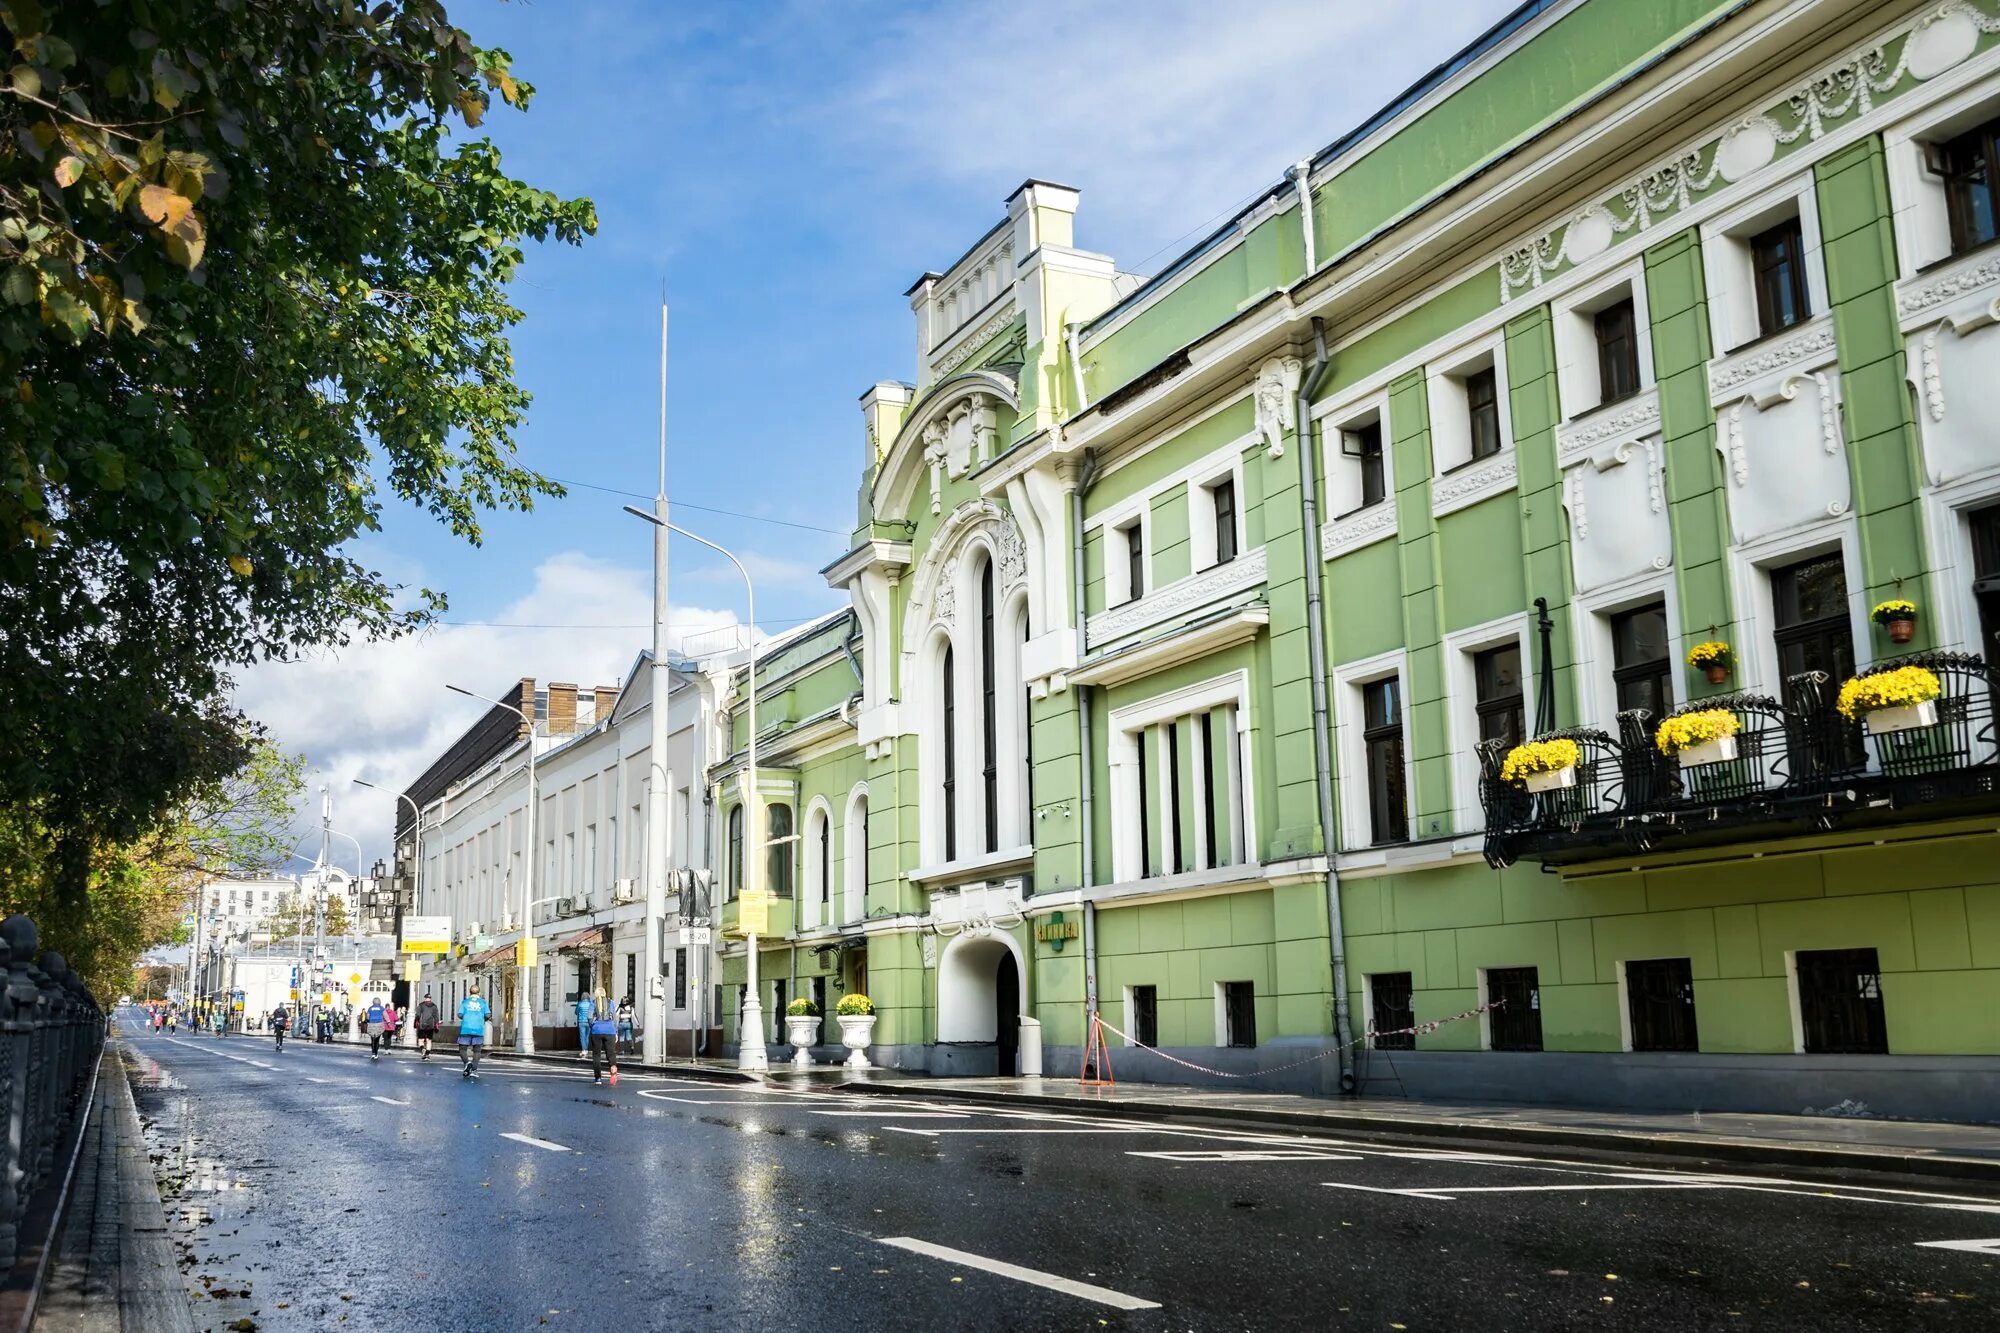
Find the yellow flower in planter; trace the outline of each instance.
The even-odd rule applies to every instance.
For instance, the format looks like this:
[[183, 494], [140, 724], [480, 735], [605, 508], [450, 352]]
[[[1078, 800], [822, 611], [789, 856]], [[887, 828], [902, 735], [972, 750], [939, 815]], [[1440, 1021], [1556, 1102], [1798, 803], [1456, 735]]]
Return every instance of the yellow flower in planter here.
[[1740, 719], [1733, 711], [1726, 709], [1706, 709], [1666, 717], [1656, 730], [1656, 746], [1662, 753], [1671, 755], [1694, 746], [1736, 735], [1741, 729]]
[[1935, 700], [1941, 696], [1942, 686], [1938, 676], [1928, 669], [1913, 665], [1851, 678], [1843, 684], [1837, 702], [1839, 712], [1850, 720], [1857, 720], [1864, 714], [1881, 709], [1912, 706]]
[[1686, 662], [1689, 667], [1698, 670], [1704, 670], [1711, 667], [1729, 667], [1734, 659], [1730, 645], [1723, 641], [1704, 641], [1693, 646], [1687, 653]]
[[1913, 602], [1902, 599], [1891, 599], [1876, 605], [1871, 612], [1871, 618], [1875, 623], [1886, 625], [1893, 620], [1909, 620], [1914, 621], [1917, 617], [1917, 607]]
[[1581, 758], [1580, 748], [1575, 741], [1567, 738], [1555, 738], [1543, 741], [1532, 741], [1513, 747], [1506, 757], [1501, 770], [1501, 780], [1507, 782], [1517, 782], [1534, 773], [1555, 771], [1576, 766]]

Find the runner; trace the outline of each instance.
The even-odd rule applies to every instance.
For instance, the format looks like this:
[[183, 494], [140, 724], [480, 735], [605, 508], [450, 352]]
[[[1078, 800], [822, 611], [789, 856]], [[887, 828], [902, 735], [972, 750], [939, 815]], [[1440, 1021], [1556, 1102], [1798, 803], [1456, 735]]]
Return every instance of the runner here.
[[601, 991], [594, 1006], [590, 1027], [589, 1047], [593, 1073], [593, 1085], [602, 1084], [605, 1078], [604, 1065], [609, 1064], [610, 1078], [615, 1086], [617, 1075], [617, 1053], [614, 1045], [617, 1033], [616, 1017]]
[[470, 986], [468, 995], [460, 1001], [458, 1008], [458, 1042], [463, 1066], [462, 1077], [477, 1080], [477, 1066], [485, 1038], [485, 1032], [490, 1010], [486, 1000], [481, 996], [478, 984], [474, 982]]
[[371, 1002], [364, 1016], [364, 1025], [368, 1028], [370, 1039], [371, 1060], [379, 1060], [381, 1046], [386, 1033], [387, 1016], [383, 1004], [378, 999]]
[[441, 1014], [438, 1006], [427, 987], [424, 995], [416, 1007], [414, 1015], [416, 1042], [421, 1060], [427, 1061], [430, 1056], [434, 1037], [440, 1022]]
[[275, 1050], [282, 1053], [286, 1032], [290, 1021], [288, 1012], [284, 1004], [280, 1003], [271, 1013], [269, 1021], [275, 1040]]

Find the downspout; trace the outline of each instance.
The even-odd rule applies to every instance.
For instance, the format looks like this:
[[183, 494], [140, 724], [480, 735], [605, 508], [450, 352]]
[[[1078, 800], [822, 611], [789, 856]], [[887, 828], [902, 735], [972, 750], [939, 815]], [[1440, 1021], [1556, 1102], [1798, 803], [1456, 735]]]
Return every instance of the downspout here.
[[1311, 165], [1310, 158], [1298, 162], [1291, 170], [1299, 196], [1303, 240], [1304, 276], [1310, 278], [1317, 269], [1316, 252], [1316, 242], [1312, 206], [1312, 194], [1310, 185]]
[[[1080, 752], [1079, 801], [1081, 825], [1081, 889], [1086, 891], [1094, 885], [1094, 759], [1089, 688], [1079, 683], [1072, 685], [1078, 712]], [[1096, 452], [1086, 447], [1076, 485], [1071, 494], [1073, 598], [1078, 661], [1087, 650], [1084, 543], [1084, 497], [1099, 475]], [[1099, 1011], [1095, 917], [1095, 904], [1086, 893], [1083, 904], [1083, 921], [1087, 1015], [1093, 1019]]]
[[1353, 1066], [1342, 922], [1336, 859], [1337, 832], [1333, 794], [1333, 766], [1322, 579], [1322, 558], [1316, 467], [1312, 442], [1312, 400], [1330, 365], [1322, 319], [1313, 318], [1314, 357], [1298, 396], [1296, 437], [1306, 549], [1306, 607], [1317, 790], [1323, 852], [1326, 859], [1325, 889], [1328, 914], [1328, 932], [1340, 1090], [1350, 1094], [1358, 1091]]

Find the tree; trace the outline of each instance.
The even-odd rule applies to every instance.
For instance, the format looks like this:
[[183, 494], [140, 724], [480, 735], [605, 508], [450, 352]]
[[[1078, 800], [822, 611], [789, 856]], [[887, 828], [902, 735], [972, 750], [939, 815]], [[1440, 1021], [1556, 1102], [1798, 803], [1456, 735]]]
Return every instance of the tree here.
[[50, 873], [80, 893], [98, 847], [138, 838], [193, 789], [235, 773], [234, 718], [204, 702], [223, 696], [230, 666], [421, 626], [445, 604], [428, 588], [406, 603], [348, 544], [378, 526], [385, 490], [476, 543], [483, 509], [524, 508], [559, 488], [514, 462], [514, 436], [529, 402], [514, 378], [507, 331], [521, 316], [505, 295], [528, 240], [578, 242], [596, 228], [593, 208], [511, 179], [491, 141], [470, 136], [493, 102], [524, 109], [533, 94], [503, 51], [478, 46], [430, 0], [98, 0], [88, 3], [0, 0], [0, 24], [16, 61], [0, 90], [0, 644], [0, 712], [14, 729], [0, 755], [0, 807], [51, 845]]

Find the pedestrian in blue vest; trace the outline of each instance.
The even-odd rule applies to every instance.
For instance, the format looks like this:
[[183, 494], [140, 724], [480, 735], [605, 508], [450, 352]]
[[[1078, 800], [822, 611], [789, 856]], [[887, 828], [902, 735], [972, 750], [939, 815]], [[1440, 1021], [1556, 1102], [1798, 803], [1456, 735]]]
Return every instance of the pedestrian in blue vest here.
[[615, 1087], [618, 1072], [614, 1045], [617, 1034], [616, 1016], [607, 999], [600, 994], [598, 1001], [593, 1007], [590, 1029], [589, 1047], [592, 1064], [594, 1085], [603, 1083], [605, 1076], [605, 1066], [609, 1065], [609, 1076]]
[[378, 999], [371, 1003], [364, 1016], [364, 1024], [368, 1029], [370, 1038], [371, 1060], [379, 1060], [380, 1048], [387, 1035], [387, 1016], [382, 1002]]

